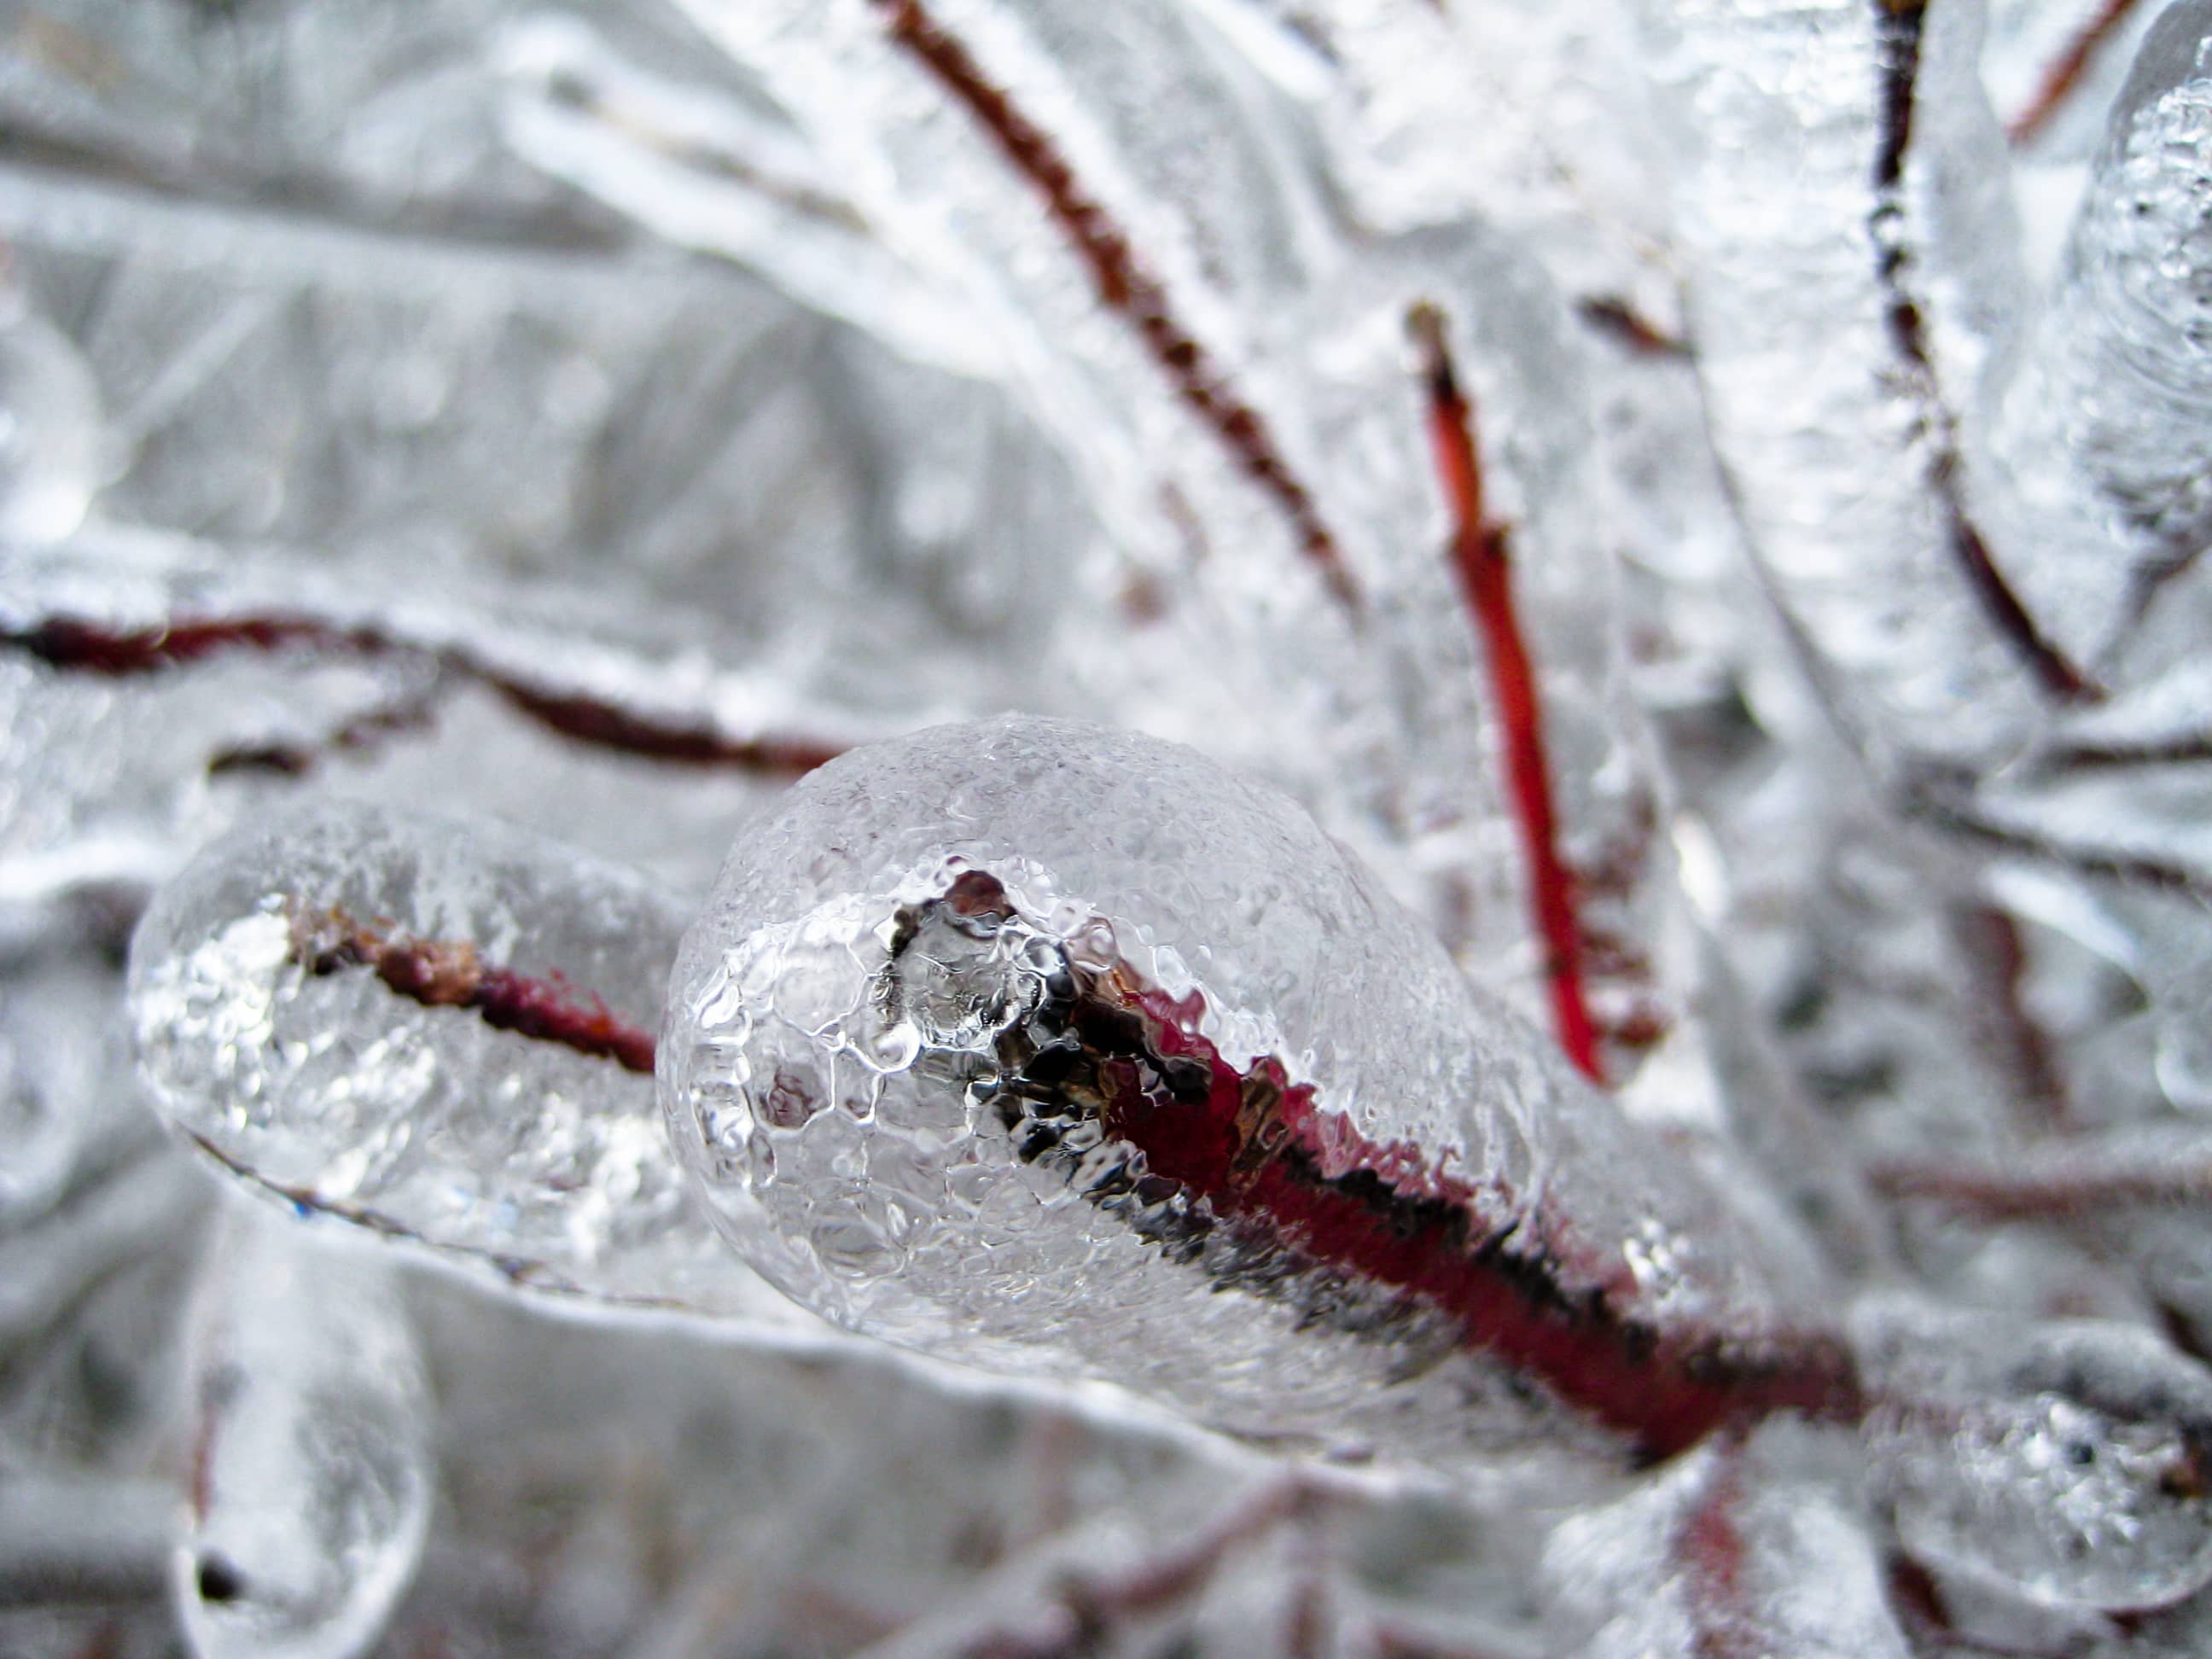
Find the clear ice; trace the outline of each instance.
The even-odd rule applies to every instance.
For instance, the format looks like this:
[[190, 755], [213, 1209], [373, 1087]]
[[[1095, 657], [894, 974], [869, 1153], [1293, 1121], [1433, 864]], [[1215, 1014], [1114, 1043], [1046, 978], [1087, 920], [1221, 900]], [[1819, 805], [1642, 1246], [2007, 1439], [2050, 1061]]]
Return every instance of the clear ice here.
[[[359, 0], [343, 6], [28, 0], [0, 31], [0, 1653], [133, 1658], [246, 1641], [406, 1653], [1161, 1651], [2179, 1659], [2209, 1648], [2199, 1462], [2212, 1328], [2212, 666], [2207, 666], [2206, 0]], [[284, 1439], [329, 1380], [290, 1335], [414, 1344], [437, 1389], [380, 1396], [437, 1515], [411, 1579], [405, 1506], [353, 1567], [314, 1542], [316, 1494], [394, 1491], [378, 1459]], [[171, 1553], [201, 1423], [234, 1581]], [[1544, 1019], [1564, 957], [1579, 956], [1605, 1094], [1569, 1073]], [[900, 735], [1012, 710], [1085, 726], [994, 727], [1034, 777]], [[242, 1190], [265, 1217], [182, 1318], [203, 1235]], [[1512, 755], [1541, 735], [1557, 869], [1540, 878]], [[811, 1306], [965, 1365], [930, 1363], [821, 1322], [724, 1247], [715, 1221]], [[733, 862], [671, 1006], [667, 974], [736, 835]], [[202, 1388], [232, 1330], [257, 1388]], [[392, 1247], [351, 1276], [355, 1226]]]
[[273, 1218], [240, 1206], [214, 1230], [189, 1318], [191, 1435], [186, 1472], [185, 1522], [174, 1559], [171, 1589], [198, 1659], [350, 1659], [370, 1650], [418, 1567], [437, 1489], [428, 1377], [387, 1262], [355, 1239], [303, 1249]]
[[[1660, 1346], [1691, 1329], [1766, 1358], [1788, 1350], [1788, 1312], [1817, 1293], [1810, 1249], [1728, 1195], [1571, 1078], [1545, 1037], [1469, 988], [1431, 940], [1292, 802], [1194, 751], [1104, 727], [1017, 717], [936, 729], [856, 752], [822, 769], [748, 824], [708, 910], [685, 937], [663, 1034], [660, 1075], [671, 1136], [739, 1251], [805, 1304], [855, 1328], [925, 1350], [1017, 1373], [1092, 1374], [1156, 1394], [1208, 1421], [1431, 1463], [1556, 1437], [1602, 1439], [1547, 1406], [1507, 1353], [1462, 1340], [1447, 1295], [1400, 1295], [1347, 1245], [1333, 1264], [1327, 1206], [1401, 1203], [1399, 1224], [1436, 1227], [1440, 1261], [1501, 1261], [1534, 1279], [1537, 1344], [1637, 1325]], [[1158, 1107], [1160, 1126], [1204, 1121], [1174, 1054], [1200, 1077], [1239, 1076], [1253, 1117], [1226, 1188], [1153, 1170], [1111, 1109], [1085, 1117], [1039, 1080], [1060, 1074], [1077, 1041], [1053, 1023], [1095, 980], [1162, 1024], [1151, 1059], [1106, 1061], [1179, 1103]], [[1296, 1162], [1315, 1214], [1244, 1214], [1237, 1195]], [[1166, 1168], [1180, 1129], [1164, 1126], [1151, 1162]], [[1509, 1273], [1487, 1291], [1497, 1304], [1522, 1305]]]
[[[264, 1195], [351, 1216], [529, 1285], [720, 1313], [789, 1317], [787, 1305], [720, 1252], [691, 1210], [659, 1124], [650, 1077], [650, 1032], [682, 922], [678, 910], [641, 878], [520, 833], [337, 804], [283, 814], [220, 842], [165, 890], [133, 942], [131, 1004], [141, 1067], [163, 1116]], [[512, 980], [510, 1018], [496, 1024], [495, 973]], [[473, 1003], [459, 986], [465, 975], [486, 979]]]

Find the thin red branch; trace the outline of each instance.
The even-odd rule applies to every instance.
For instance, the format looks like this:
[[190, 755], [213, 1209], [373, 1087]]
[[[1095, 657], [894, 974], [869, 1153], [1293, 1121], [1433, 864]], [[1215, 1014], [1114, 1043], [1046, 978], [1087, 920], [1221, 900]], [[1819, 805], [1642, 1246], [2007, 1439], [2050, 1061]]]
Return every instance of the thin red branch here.
[[631, 1072], [650, 1076], [654, 1070], [655, 1039], [652, 1033], [618, 1020], [597, 995], [572, 986], [560, 975], [538, 980], [483, 961], [472, 943], [410, 939], [370, 928], [336, 908], [294, 916], [293, 957], [313, 975], [325, 975], [354, 967], [369, 968], [395, 994], [428, 1007], [471, 1009], [489, 1026], [613, 1062]]
[[1200, 1533], [1121, 1571], [1073, 1581], [1063, 1587], [1062, 1596], [1086, 1629], [1101, 1629], [1115, 1620], [1142, 1617], [1182, 1603], [1198, 1592], [1212, 1578], [1230, 1556], [1291, 1519], [1312, 1501], [1312, 1495], [1294, 1474], [1270, 1480], [1256, 1495], [1233, 1506], [1228, 1513]]
[[2007, 138], [2014, 148], [2024, 146], [2039, 136], [2066, 101], [2073, 95], [2094, 57], [2135, 9], [2136, 0], [2107, 0], [2072, 39], [2064, 52], [2048, 67], [2035, 94], [2008, 125]]
[[1576, 303], [1575, 311], [1579, 319], [1611, 341], [1636, 356], [1657, 358], [1687, 358], [1692, 355], [1686, 341], [1660, 328], [1625, 300], [1610, 295], [1585, 297]]
[[[24, 652], [58, 669], [123, 679], [164, 672], [233, 652], [275, 653], [295, 649], [321, 653], [427, 658], [447, 672], [491, 690], [526, 718], [580, 743], [672, 763], [732, 767], [781, 776], [799, 775], [842, 752], [839, 745], [781, 734], [733, 738], [708, 724], [642, 713], [595, 697], [537, 686], [459, 647], [422, 645], [378, 628], [339, 626], [307, 617], [266, 612], [210, 618], [179, 617], [143, 629], [120, 629], [62, 615], [0, 633], [0, 646]], [[318, 753], [293, 744], [222, 751], [210, 760], [216, 771], [259, 769], [294, 775], [308, 770]], [[411, 707], [350, 723], [323, 747], [352, 749], [418, 722], [424, 711]]]
[[1993, 905], [1977, 905], [1958, 916], [1955, 928], [1971, 973], [1980, 984], [1976, 1006], [1988, 1012], [1991, 1038], [2032, 1118], [2029, 1127], [2042, 1132], [2063, 1128], [2072, 1115], [2069, 1091], [2049, 1037], [2024, 999], [2029, 961], [2020, 927], [2010, 913]]
[[2002, 854], [2069, 871], [2082, 877], [2212, 902], [2212, 880], [2187, 865], [2124, 849], [2077, 847], [1994, 821], [1950, 789], [1920, 781], [1903, 791], [1902, 804], [1906, 816], [1923, 818], [1954, 834]]
[[2053, 771], [2097, 770], [2140, 767], [2193, 765], [2212, 763], [2212, 733], [2196, 732], [2137, 742], [2069, 742], [2055, 747], [2038, 757], [2038, 767]]
[[1334, 535], [1323, 519], [1310, 489], [1295, 474], [1263, 416], [1236, 392], [1221, 366], [1176, 316], [1164, 284], [1143, 264], [1128, 234], [1089, 191], [1055, 142], [988, 75], [965, 46], [916, 0], [872, 0], [892, 39], [985, 129], [1012, 167], [1042, 194], [1051, 218], [1088, 269], [1101, 303], [1133, 325], [1181, 400], [1219, 436], [1243, 470], [1285, 515], [1302, 550], [1336, 600], [1357, 613], [1362, 602]]
[[1570, 1060], [1594, 1081], [1606, 1081], [1585, 989], [1575, 882], [1560, 854], [1535, 670], [1521, 629], [1511, 589], [1507, 532], [1487, 518], [1473, 409], [1455, 375], [1441, 313], [1425, 305], [1414, 311], [1408, 324], [1425, 356], [1429, 396], [1429, 426], [1435, 461], [1455, 520], [1451, 551], [1462, 590], [1485, 644], [1503, 742], [1506, 788], [1524, 850], [1534, 924], [1545, 951], [1544, 966], [1559, 1042]]

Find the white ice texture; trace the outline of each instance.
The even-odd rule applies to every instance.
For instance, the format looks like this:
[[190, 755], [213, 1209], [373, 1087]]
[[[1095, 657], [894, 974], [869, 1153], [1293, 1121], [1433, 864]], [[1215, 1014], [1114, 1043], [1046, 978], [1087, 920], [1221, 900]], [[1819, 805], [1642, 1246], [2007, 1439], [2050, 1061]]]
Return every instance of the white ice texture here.
[[[2039, 137], [2005, 138], [2103, 0], [359, 0], [343, 6], [36, 0], [0, 35], [0, 1650], [173, 1652], [163, 1580], [199, 1403], [178, 1314], [209, 1208], [209, 1158], [151, 1136], [142, 1096], [286, 1224], [264, 1249], [288, 1265], [347, 1222], [450, 1267], [398, 1281], [442, 1387], [405, 1407], [432, 1436], [441, 1502], [411, 1589], [368, 1566], [297, 1593], [361, 1645], [573, 1655], [962, 1647], [1096, 1627], [1103, 1651], [1784, 1652], [2166, 1656], [2204, 1651], [2198, 1356], [2211, 1349], [2212, 799], [2204, 0], [2127, 7]], [[1536, 1215], [1652, 1322], [1849, 1323], [1873, 1409], [1863, 1428], [1778, 1425], [1649, 1472], [1503, 1365], [1297, 1319], [1261, 1285], [1212, 1291], [1078, 1194], [1085, 1146], [1024, 1163], [983, 1093], [999, 1023], [1055, 957], [1106, 945], [1129, 972], [1202, 997], [1206, 1039], [1313, 1087], [1326, 1121], [1455, 1155], [1491, 1221]], [[1406, 322], [1440, 307], [1526, 641], [1612, 1103], [1562, 1070], [1541, 1024], [1547, 976], [1485, 633], [1454, 582], [1429, 371]], [[656, 751], [640, 734], [840, 747], [1012, 708], [1182, 740], [1298, 806], [1133, 735], [1085, 737], [1065, 801], [957, 753], [927, 769], [863, 752], [775, 805], [785, 770]], [[569, 986], [663, 1048], [679, 1149], [639, 1071], [394, 988], [326, 919], [337, 901], [403, 957]], [[1186, 1548], [1259, 1456], [1059, 1378], [1102, 1375], [1283, 1448], [1388, 1455], [1201, 1571]], [[932, 913], [886, 974], [896, 913], [942, 890], [948, 855], [1000, 863], [1020, 920], [965, 930]], [[686, 1164], [767, 1273], [832, 1316], [999, 1372], [919, 1363], [823, 1325], [748, 1273], [688, 1194]], [[232, 1486], [226, 1515], [301, 1515], [319, 1480], [272, 1456]], [[666, 975], [734, 832], [763, 863], [732, 866], [672, 1010]], [[272, 1346], [257, 1420], [281, 1425], [321, 1372]], [[1285, 476], [1334, 539], [1348, 604], [1285, 507]], [[52, 647], [57, 623], [127, 645], [112, 672]], [[1116, 302], [1098, 266], [1114, 247], [1151, 283]], [[967, 88], [916, 48], [932, 27], [964, 55]], [[149, 901], [125, 1007], [121, 945]], [[1107, 1591], [1182, 1585], [1140, 1613]], [[165, 657], [194, 623], [230, 641]]]
[[2056, 1607], [2125, 1610], [2164, 1606], [2184, 1599], [2212, 1578], [2212, 1508], [2205, 1504], [2208, 1448], [2212, 1448], [2212, 1376], [2148, 1332], [2123, 1325], [2057, 1322], [2035, 1328], [1994, 1316], [1935, 1318], [1872, 1304], [1859, 1317], [1871, 1382], [1881, 1395], [1867, 1429], [1877, 1488], [1894, 1510], [1899, 1538], [1913, 1557], [1934, 1569]]

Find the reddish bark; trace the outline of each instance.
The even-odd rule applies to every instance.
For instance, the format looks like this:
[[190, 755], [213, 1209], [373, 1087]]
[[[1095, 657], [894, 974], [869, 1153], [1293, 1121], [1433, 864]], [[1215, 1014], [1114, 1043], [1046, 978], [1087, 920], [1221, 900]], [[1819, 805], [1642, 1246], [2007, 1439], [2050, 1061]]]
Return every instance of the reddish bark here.
[[1687, 358], [1692, 355], [1687, 342], [1663, 330], [1620, 297], [1599, 295], [1577, 301], [1574, 310], [1580, 319], [1613, 343], [1636, 356], [1657, 358]]
[[[735, 767], [781, 776], [798, 776], [842, 752], [841, 746], [791, 736], [730, 737], [707, 724], [647, 714], [588, 696], [548, 690], [458, 647], [422, 646], [372, 627], [342, 628], [309, 617], [270, 613], [203, 619], [178, 618], [145, 629], [117, 629], [64, 616], [0, 633], [0, 645], [21, 650], [58, 669], [122, 679], [175, 668], [229, 652], [274, 653], [289, 649], [380, 656], [413, 655], [434, 660], [445, 672], [483, 685], [541, 726], [584, 744], [669, 763]], [[295, 775], [310, 769], [324, 751], [362, 748], [381, 736], [424, 723], [428, 702], [390, 710], [350, 723], [316, 749], [279, 744], [226, 750], [210, 758], [210, 771], [261, 770]]]
[[[1311, 1085], [1293, 1085], [1272, 1057], [1238, 1071], [1200, 1032], [1205, 1005], [1195, 992], [1178, 1002], [1121, 965], [1098, 973], [1067, 963], [1061, 984], [1029, 1022], [1001, 1037], [1000, 1115], [1024, 1162], [1048, 1157], [1075, 1121], [1096, 1121], [1108, 1141], [1140, 1156], [1103, 1174], [1091, 1161], [1082, 1195], [1122, 1213], [1173, 1262], [1199, 1266], [1221, 1285], [1291, 1303], [1315, 1324], [1338, 1322], [1361, 1340], [1400, 1340], [1448, 1331], [1458, 1346], [1484, 1354], [1629, 1439], [1642, 1459], [1671, 1456], [1723, 1428], [1783, 1411], [1852, 1422], [1864, 1409], [1854, 1365], [1841, 1343], [1828, 1335], [1776, 1329], [1747, 1341], [1686, 1322], [1659, 1328], [1626, 1309], [1635, 1284], [1618, 1254], [1577, 1239], [1571, 1218], [1526, 1217], [1516, 1196], [1452, 1172], [1450, 1157], [1401, 1139], [1379, 1145], [1319, 1104]], [[966, 915], [1010, 917], [995, 881], [969, 872]], [[1234, 1249], [1206, 1254], [1216, 1229]], [[981, 883], [1000, 899], [983, 902]]]
[[1605, 1080], [1583, 975], [1583, 931], [1577, 915], [1576, 884], [1560, 854], [1535, 669], [1521, 628], [1511, 588], [1508, 532], [1487, 518], [1473, 410], [1456, 378], [1440, 313], [1424, 306], [1408, 320], [1427, 361], [1430, 433], [1435, 459], [1455, 520], [1452, 554], [1462, 591], [1484, 641], [1503, 744], [1506, 792], [1522, 840], [1534, 924], [1545, 951], [1544, 966], [1559, 1042], [1571, 1063], [1595, 1082]]
[[1127, 233], [1090, 192], [1055, 142], [984, 70], [964, 45], [916, 0], [872, 0], [893, 40], [984, 128], [1012, 167], [1041, 193], [1052, 219], [1090, 272], [1101, 304], [1133, 325], [1178, 396], [1225, 444], [1241, 468], [1279, 507], [1304, 552], [1337, 601], [1356, 612], [1362, 603], [1339, 545], [1309, 489], [1292, 470], [1263, 416], [1236, 392], [1222, 367], [1176, 315], [1164, 285], [1141, 261]]
[[1751, 1613], [1745, 1580], [1749, 1550], [1736, 1516], [1743, 1497], [1739, 1447], [1727, 1444], [1675, 1536], [1673, 1553], [1682, 1571], [1697, 1659], [1765, 1659], [1771, 1650], [1760, 1638]]
[[2133, 1209], [2199, 1207], [2212, 1204], [2212, 1160], [2170, 1158], [2128, 1161], [2097, 1160], [2063, 1144], [1988, 1163], [1891, 1160], [1869, 1170], [1872, 1184], [1890, 1197], [1932, 1203], [1949, 1211], [1985, 1221], [2072, 1221]]
[[598, 996], [570, 985], [558, 974], [538, 980], [483, 962], [472, 943], [416, 940], [378, 932], [334, 908], [295, 918], [294, 957], [313, 975], [327, 975], [354, 966], [368, 968], [395, 994], [428, 1007], [447, 1006], [471, 1010], [489, 1026], [593, 1057], [611, 1060], [626, 1070], [650, 1077], [654, 1068], [655, 1039], [651, 1032], [620, 1022]]
[[1881, 53], [1880, 135], [1873, 173], [1876, 204], [1868, 223], [1876, 255], [1876, 276], [1887, 297], [1891, 341], [1911, 380], [1923, 389], [1930, 445], [1927, 481], [1946, 518], [1948, 548], [1988, 621], [2050, 697], [2065, 701], [2094, 700], [2104, 695], [2101, 689], [2049, 639], [1998, 567], [1986, 541], [1966, 512], [1960, 484], [1960, 459], [1951, 434], [1922, 309], [1905, 283], [1912, 258], [1906, 234], [1903, 183], [1911, 140], [1926, 0], [1874, 0]]

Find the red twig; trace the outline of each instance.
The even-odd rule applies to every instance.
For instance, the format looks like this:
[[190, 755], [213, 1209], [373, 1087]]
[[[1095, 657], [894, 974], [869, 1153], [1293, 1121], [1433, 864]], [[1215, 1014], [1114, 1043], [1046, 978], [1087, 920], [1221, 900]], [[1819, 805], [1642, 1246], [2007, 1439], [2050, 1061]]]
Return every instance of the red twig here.
[[[1459, 1173], [1449, 1152], [1401, 1139], [1380, 1144], [1322, 1103], [1270, 1056], [1239, 1070], [1202, 1033], [1203, 999], [1172, 999], [1123, 964], [1097, 972], [1068, 964], [1068, 988], [1037, 1012], [1038, 1027], [1073, 1039], [1001, 1052], [1000, 1120], [1025, 1164], [1059, 1158], [1090, 1202], [1128, 1218], [1167, 1260], [1229, 1287], [1290, 1304], [1304, 1322], [1380, 1343], [1448, 1343], [1486, 1356], [1628, 1439], [1638, 1457], [1671, 1456], [1728, 1426], [1785, 1412], [1852, 1422], [1866, 1409], [1855, 1366], [1843, 1345], [1824, 1334], [1776, 1328], [1751, 1341], [1688, 1319], [1656, 1326], [1623, 1300], [1634, 1293], [1611, 1245], [1577, 1236], [1572, 1219], [1525, 1215], [1515, 1196]], [[971, 870], [945, 900], [967, 915], [1011, 917], [997, 881]], [[1102, 1131], [1107, 1152], [1066, 1155], [1059, 1142], [1079, 1122]]]
[[1012, 166], [1042, 195], [1050, 216], [1089, 270], [1100, 301], [1133, 325], [1182, 402], [1220, 437], [1243, 471], [1285, 514], [1304, 554], [1337, 601], [1356, 612], [1362, 603], [1335, 537], [1322, 516], [1310, 492], [1294, 473], [1263, 416], [1234, 391], [1224, 369], [1176, 315], [1164, 284], [1144, 266], [1127, 233], [1089, 191], [1057, 144], [984, 70], [963, 43], [916, 0], [872, 0], [890, 33], [988, 132]]
[[1455, 520], [1451, 551], [1464, 596], [1485, 642], [1504, 746], [1506, 785], [1524, 850], [1534, 923], [1545, 950], [1545, 967], [1559, 1042], [1571, 1063], [1595, 1082], [1605, 1080], [1584, 985], [1575, 884], [1560, 855], [1534, 667], [1521, 629], [1512, 593], [1506, 530], [1487, 519], [1473, 410], [1456, 378], [1440, 312], [1422, 305], [1409, 317], [1409, 326], [1426, 360], [1430, 434], [1437, 468]]
[[[707, 724], [645, 714], [586, 696], [550, 690], [534, 685], [459, 647], [423, 646], [374, 627], [342, 627], [307, 617], [268, 613], [204, 619], [178, 618], [143, 629], [118, 629], [64, 616], [0, 632], [0, 646], [23, 651], [59, 669], [121, 679], [163, 672], [232, 652], [274, 653], [289, 649], [374, 657], [412, 654], [492, 690], [528, 719], [580, 743], [670, 763], [730, 766], [786, 776], [799, 775], [842, 752], [838, 745], [787, 736], [732, 737]], [[295, 746], [227, 750], [211, 759], [214, 770], [261, 769], [295, 774], [309, 769], [316, 756]], [[330, 747], [351, 748], [416, 722], [421, 712], [406, 708], [354, 723], [331, 738]]]
[[2032, 1127], [2044, 1131], [2063, 1128], [2071, 1115], [2069, 1091], [2049, 1038], [2024, 1000], [2028, 963], [2025, 943], [2017, 923], [2008, 912], [1990, 904], [1970, 908], [1958, 918], [1956, 928], [1972, 974], [1982, 983], [1978, 1003], [1988, 1011], [1992, 1037], [2033, 1117]]
[[2131, 1158], [2088, 1152], [2062, 1141], [1990, 1162], [1889, 1160], [1869, 1170], [1871, 1182], [1888, 1197], [1930, 1202], [1954, 1212], [1987, 1221], [2035, 1220], [2069, 1221], [2136, 1209], [2201, 1207], [2212, 1204], [2212, 1158], [2148, 1151]]
[[1121, 1572], [1073, 1581], [1061, 1593], [1087, 1628], [1097, 1628], [1108, 1619], [1140, 1617], [1180, 1603], [1205, 1586], [1231, 1554], [1289, 1521], [1313, 1500], [1305, 1486], [1294, 1474], [1271, 1480], [1258, 1494], [1235, 1505], [1229, 1513], [1200, 1533]]
[[393, 993], [428, 1007], [448, 1006], [472, 1010], [489, 1026], [613, 1061], [628, 1071], [650, 1076], [654, 1070], [655, 1039], [652, 1033], [619, 1021], [597, 996], [569, 985], [559, 975], [537, 980], [483, 962], [471, 943], [414, 940], [370, 929], [337, 908], [295, 917], [294, 957], [313, 975], [325, 975], [352, 967], [368, 967]]
[[1585, 323], [1617, 344], [1637, 356], [1657, 358], [1686, 358], [1692, 355], [1686, 341], [1660, 328], [1623, 299], [1610, 295], [1583, 298], [1575, 304], [1576, 314]]
[[2076, 89], [2094, 58], [2134, 10], [2136, 0], [2107, 0], [2071, 40], [2063, 53], [2049, 66], [2034, 96], [2008, 125], [2007, 136], [2013, 147], [2023, 147], [2039, 136]]

